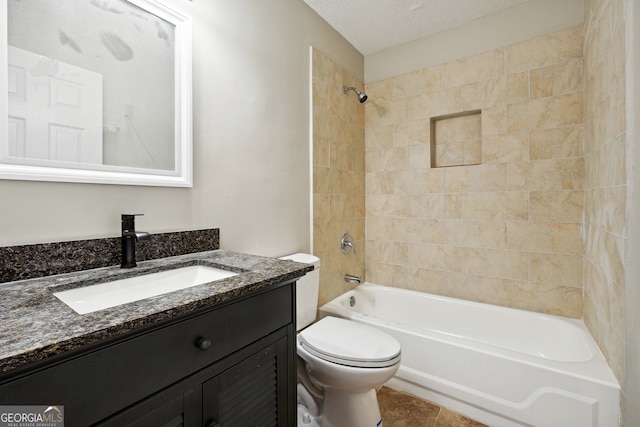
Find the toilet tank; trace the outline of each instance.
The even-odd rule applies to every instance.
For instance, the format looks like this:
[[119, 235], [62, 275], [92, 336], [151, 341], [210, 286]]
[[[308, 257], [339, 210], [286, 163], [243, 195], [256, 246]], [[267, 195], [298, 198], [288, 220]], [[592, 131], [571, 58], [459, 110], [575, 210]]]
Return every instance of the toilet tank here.
[[319, 284], [319, 277], [320, 259], [313, 255], [301, 253], [297, 253], [280, 258], [283, 260], [290, 260], [314, 265], [314, 270], [309, 272], [304, 276], [299, 278], [296, 285], [296, 319], [297, 331], [313, 323], [316, 317], [318, 300]]

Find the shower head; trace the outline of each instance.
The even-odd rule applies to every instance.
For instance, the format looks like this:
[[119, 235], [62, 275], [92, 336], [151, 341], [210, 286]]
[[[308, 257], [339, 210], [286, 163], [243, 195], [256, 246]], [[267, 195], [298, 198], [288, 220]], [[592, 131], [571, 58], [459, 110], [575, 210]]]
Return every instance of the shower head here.
[[360, 91], [354, 87], [345, 87], [347, 86], [343, 87], [343, 92], [345, 93], [350, 90], [353, 90], [358, 96], [359, 101], [360, 103], [364, 103], [368, 98], [368, 96], [364, 93]]

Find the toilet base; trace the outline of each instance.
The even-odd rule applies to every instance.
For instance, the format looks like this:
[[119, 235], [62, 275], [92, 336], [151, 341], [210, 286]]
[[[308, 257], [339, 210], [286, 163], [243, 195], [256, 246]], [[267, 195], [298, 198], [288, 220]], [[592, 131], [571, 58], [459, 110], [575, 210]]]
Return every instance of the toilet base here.
[[297, 404], [297, 427], [322, 427], [322, 415], [315, 416], [311, 415], [307, 408], [302, 404]]
[[355, 427], [382, 427], [381, 416], [375, 389], [359, 393], [344, 393], [338, 390], [324, 389], [324, 404], [322, 418], [322, 427], [342, 427], [346, 426]]

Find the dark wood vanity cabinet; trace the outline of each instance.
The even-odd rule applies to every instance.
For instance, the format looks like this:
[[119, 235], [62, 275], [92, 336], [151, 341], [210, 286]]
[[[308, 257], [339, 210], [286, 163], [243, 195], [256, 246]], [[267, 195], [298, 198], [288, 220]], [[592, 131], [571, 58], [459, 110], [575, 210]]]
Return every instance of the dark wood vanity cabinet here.
[[207, 368], [201, 372], [131, 407], [100, 423], [101, 426], [137, 426], [141, 427], [158, 426], [295, 426], [295, 419], [289, 417], [290, 403], [295, 401], [287, 397], [291, 387], [288, 383], [288, 355], [286, 335], [277, 339], [278, 333], [266, 339], [229, 359]]
[[66, 427], [95, 425], [112, 426], [254, 426], [296, 426], [295, 359], [295, 298], [294, 283], [285, 283], [170, 321], [98, 348], [87, 351], [7, 380], [0, 379], [0, 405], [64, 405]]

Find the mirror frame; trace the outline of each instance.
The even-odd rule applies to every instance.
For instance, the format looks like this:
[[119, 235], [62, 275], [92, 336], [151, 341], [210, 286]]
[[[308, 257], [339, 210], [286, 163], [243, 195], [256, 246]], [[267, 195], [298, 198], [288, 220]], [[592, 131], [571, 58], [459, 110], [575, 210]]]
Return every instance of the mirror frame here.
[[[100, 169], [52, 167], [3, 163], [8, 156], [8, 78], [0, 78], [0, 89], [5, 95], [0, 97], [0, 134], [5, 141], [0, 147], [0, 179], [86, 183], [177, 187], [192, 187], [192, 30], [192, 22], [190, 17], [156, 0], [120, 0], [134, 5], [174, 25], [175, 29], [175, 55], [174, 59], [175, 81], [175, 135], [174, 139], [175, 157], [175, 169], [171, 171], [124, 167], [105, 167]], [[0, 69], [5, 70], [4, 76], [8, 67], [8, 3], [0, 7], [0, 23], [3, 27], [0, 31]]]

